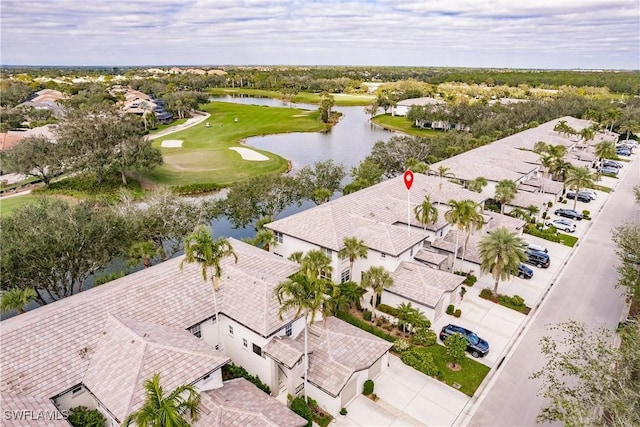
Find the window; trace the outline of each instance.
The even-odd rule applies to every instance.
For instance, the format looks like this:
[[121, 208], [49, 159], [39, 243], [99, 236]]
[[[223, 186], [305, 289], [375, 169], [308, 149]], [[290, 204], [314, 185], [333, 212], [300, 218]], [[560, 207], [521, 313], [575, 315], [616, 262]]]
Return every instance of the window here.
[[325, 248], [321, 248], [321, 250], [325, 255], [331, 259], [332, 257], [333, 251], [331, 249]]
[[344, 283], [349, 281], [350, 279], [350, 269], [346, 269], [342, 271], [341, 276], [341, 283]]
[[243, 338], [243, 346], [246, 350], [248, 347], [248, 342], [246, 338]]
[[288, 323], [285, 327], [285, 335], [290, 337], [291, 335], [292, 337], [292, 323]]
[[233, 326], [231, 325], [228, 326], [228, 331], [229, 335], [233, 336], [234, 333]]
[[78, 385], [72, 389], [72, 396], [75, 396], [84, 392], [82, 385]]
[[333, 280], [332, 279], [331, 271], [325, 270], [321, 270], [320, 273], [320, 278], [329, 280]]
[[194, 326], [193, 325], [190, 329], [189, 327], [189, 332], [193, 335], [199, 338], [201, 338], [201, 325], [199, 324]]
[[252, 348], [254, 353], [262, 357], [262, 351], [261, 347], [257, 346], [256, 344], [252, 344]]
[[281, 244], [283, 243], [283, 234], [280, 232], [276, 232], [278, 231], [274, 232], [276, 243]]

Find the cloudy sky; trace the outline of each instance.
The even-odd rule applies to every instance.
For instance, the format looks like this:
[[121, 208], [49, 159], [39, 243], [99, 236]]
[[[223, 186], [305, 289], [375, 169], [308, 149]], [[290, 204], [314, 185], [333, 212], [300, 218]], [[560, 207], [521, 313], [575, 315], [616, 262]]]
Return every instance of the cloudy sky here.
[[640, 69], [640, 0], [124, 0], [2, 0], [0, 63], [17, 65], [244, 65], [248, 64], [319, 65], [383, 65], [535, 68]]

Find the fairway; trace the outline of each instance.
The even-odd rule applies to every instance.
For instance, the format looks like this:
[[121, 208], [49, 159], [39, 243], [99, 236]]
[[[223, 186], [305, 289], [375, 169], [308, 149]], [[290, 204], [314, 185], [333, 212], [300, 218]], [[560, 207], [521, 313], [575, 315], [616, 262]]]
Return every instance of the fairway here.
[[[287, 160], [272, 153], [253, 149], [268, 158], [264, 161], [244, 160], [238, 151], [228, 149], [240, 146], [241, 142], [247, 137], [294, 132], [318, 132], [327, 130], [329, 126], [319, 121], [319, 112], [292, 108], [280, 108], [219, 102], [212, 102], [201, 106], [201, 110], [208, 112], [211, 116], [208, 120], [186, 129], [154, 140], [152, 144], [162, 152], [164, 164], [145, 176], [146, 180], [156, 184], [175, 185], [184, 185], [196, 183], [215, 183], [221, 185], [226, 185], [262, 174], [285, 172], [288, 166]], [[164, 140], [169, 141], [182, 141], [181, 147], [169, 148], [161, 147]]]
[[[283, 99], [283, 94], [277, 91], [253, 89], [240, 89], [218, 88], [209, 89], [209, 93], [220, 96], [225, 95], [248, 95], [250, 96]], [[347, 94], [339, 93], [337, 94], [332, 94], [336, 106], [370, 106], [377, 96], [366, 94]], [[299, 92], [291, 98], [291, 102], [298, 103], [319, 104], [321, 99], [319, 94], [311, 92]]]
[[35, 196], [26, 194], [21, 196], [5, 197], [0, 199], [0, 216], [5, 216], [10, 215], [14, 211], [30, 203], [31, 203], [44, 196]]

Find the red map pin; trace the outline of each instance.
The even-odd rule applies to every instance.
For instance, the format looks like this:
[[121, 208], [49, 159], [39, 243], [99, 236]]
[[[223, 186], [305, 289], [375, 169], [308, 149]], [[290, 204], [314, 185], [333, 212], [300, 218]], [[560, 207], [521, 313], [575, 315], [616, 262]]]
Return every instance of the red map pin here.
[[404, 173], [403, 178], [404, 176], [404, 182], [407, 189], [409, 191], [413, 183], [413, 179], [414, 177], [412, 171], [408, 170]]

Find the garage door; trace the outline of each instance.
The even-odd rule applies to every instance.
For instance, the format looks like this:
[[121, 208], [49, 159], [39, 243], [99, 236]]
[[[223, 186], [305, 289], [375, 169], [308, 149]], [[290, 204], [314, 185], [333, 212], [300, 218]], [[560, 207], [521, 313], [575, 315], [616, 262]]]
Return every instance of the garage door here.
[[353, 399], [356, 395], [357, 391], [357, 384], [356, 377], [352, 377], [343, 390], [341, 394], [341, 407], [345, 407], [349, 401]]

